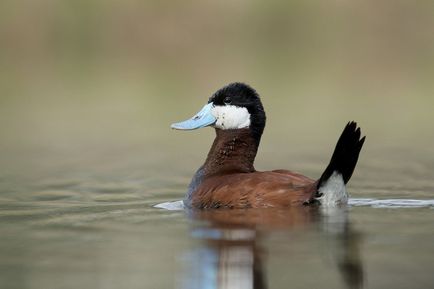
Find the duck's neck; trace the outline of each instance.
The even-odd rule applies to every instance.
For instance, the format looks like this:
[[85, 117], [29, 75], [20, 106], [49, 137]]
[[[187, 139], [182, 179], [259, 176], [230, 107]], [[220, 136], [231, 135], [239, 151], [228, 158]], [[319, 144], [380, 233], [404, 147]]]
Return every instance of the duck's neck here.
[[254, 161], [257, 153], [258, 143], [252, 135], [250, 128], [245, 128], [241, 129], [226, 130], [216, 129], [216, 137], [203, 167], [204, 173], [207, 176], [218, 174], [235, 173], [246, 173], [255, 171], [254, 166]]
[[260, 137], [255, 138], [249, 128], [242, 129], [226, 130], [216, 129], [216, 137], [205, 162], [204, 165], [199, 168], [191, 181], [184, 202], [187, 207], [191, 207], [191, 199], [193, 194], [205, 179], [214, 175], [218, 175], [234, 173], [247, 173], [255, 171], [254, 162], [259, 144]]

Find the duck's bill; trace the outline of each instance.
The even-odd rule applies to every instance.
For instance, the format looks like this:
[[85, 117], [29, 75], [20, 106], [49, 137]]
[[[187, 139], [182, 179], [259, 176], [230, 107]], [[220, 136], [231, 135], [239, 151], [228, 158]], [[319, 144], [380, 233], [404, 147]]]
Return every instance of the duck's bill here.
[[201, 111], [200, 111], [194, 116], [190, 119], [181, 122], [175, 123], [171, 125], [171, 128], [179, 130], [193, 130], [212, 125], [216, 122], [216, 118], [212, 115], [211, 111], [213, 107], [213, 103], [209, 103], [203, 107]]

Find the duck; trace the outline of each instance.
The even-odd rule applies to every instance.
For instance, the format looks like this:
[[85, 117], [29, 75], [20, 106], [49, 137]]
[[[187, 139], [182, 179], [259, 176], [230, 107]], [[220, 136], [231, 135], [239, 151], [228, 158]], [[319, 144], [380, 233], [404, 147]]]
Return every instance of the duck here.
[[189, 119], [172, 124], [171, 128], [177, 130], [193, 130], [207, 127], [211, 127], [215, 129], [216, 136], [203, 165], [199, 167], [192, 178], [183, 201], [185, 207], [193, 209], [218, 209], [281, 208], [318, 205], [329, 207], [347, 204], [349, 197], [346, 186], [352, 175], [358, 160], [361, 149], [365, 141], [366, 136], [361, 137], [361, 129], [354, 120], [347, 123], [337, 142], [329, 164], [318, 179], [313, 179], [291, 170], [281, 169], [269, 171], [256, 171], [254, 164], [266, 122], [266, 114], [260, 97], [256, 90], [244, 83], [235, 82], [229, 84], [218, 90], [210, 97], [207, 103], [199, 112]]

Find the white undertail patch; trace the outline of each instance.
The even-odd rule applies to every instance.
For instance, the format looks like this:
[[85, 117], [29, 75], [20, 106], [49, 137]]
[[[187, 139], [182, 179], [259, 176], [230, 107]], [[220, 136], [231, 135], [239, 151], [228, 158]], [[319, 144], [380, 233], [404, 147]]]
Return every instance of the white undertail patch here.
[[346, 190], [345, 184], [341, 173], [334, 171], [324, 184], [318, 188], [318, 192], [323, 195], [317, 199], [321, 202], [322, 206], [327, 206], [331, 207], [336, 206], [342, 204], [348, 204], [348, 194]]
[[237, 129], [246, 128], [250, 126], [251, 120], [250, 114], [247, 109], [248, 108], [243, 107], [239, 107], [234, 105], [226, 105], [222, 106], [214, 106], [211, 111], [212, 115], [217, 119], [214, 125], [217, 128], [225, 130], [228, 129]]

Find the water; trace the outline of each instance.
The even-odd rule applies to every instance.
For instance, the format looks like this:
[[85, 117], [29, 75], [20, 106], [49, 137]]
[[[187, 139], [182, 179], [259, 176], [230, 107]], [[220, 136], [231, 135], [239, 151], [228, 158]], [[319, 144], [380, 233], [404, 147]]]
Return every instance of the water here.
[[[432, 272], [434, 261], [434, 215], [433, 202], [434, 184], [430, 168], [432, 156], [411, 154], [415, 161], [407, 171], [403, 169], [408, 160], [396, 158], [403, 150], [365, 152], [350, 184], [351, 201], [349, 206], [334, 210], [321, 210], [309, 208], [296, 208], [285, 210], [249, 210], [206, 212], [194, 212], [179, 210], [179, 203], [172, 203], [172, 210], [153, 207], [158, 204], [181, 200], [193, 169], [202, 160], [202, 152], [191, 152], [192, 157], [172, 162], [179, 154], [164, 145], [159, 148], [168, 154], [151, 156], [145, 153], [149, 148], [133, 148], [122, 154], [101, 153], [93, 157], [85, 155], [78, 159], [41, 153], [21, 156], [15, 160], [32, 159], [28, 166], [8, 167], [2, 173], [0, 201], [0, 288], [182, 288], [431, 288], [434, 283]], [[293, 159], [293, 166], [310, 175], [316, 175], [323, 167], [323, 157], [308, 157], [310, 148], [305, 148], [300, 155], [295, 148], [282, 155], [286, 159]], [[266, 144], [259, 162], [263, 167], [276, 167], [279, 161], [268, 152]]]

